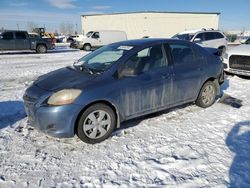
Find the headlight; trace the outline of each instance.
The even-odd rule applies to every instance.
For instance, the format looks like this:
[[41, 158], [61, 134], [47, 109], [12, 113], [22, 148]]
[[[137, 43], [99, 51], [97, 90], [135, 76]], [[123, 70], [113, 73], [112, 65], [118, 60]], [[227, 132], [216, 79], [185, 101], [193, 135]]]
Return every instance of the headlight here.
[[81, 94], [81, 90], [75, 89], [65, 89], [60, 91], [59, 91], [55, 93], [51, 96], [49, 98], [47, 103], [50, 105], [64, 105], [73, 103], [76, 98]]
[[228, 54], [226, 52], [223, 56], [224, 59], [228, 59]]

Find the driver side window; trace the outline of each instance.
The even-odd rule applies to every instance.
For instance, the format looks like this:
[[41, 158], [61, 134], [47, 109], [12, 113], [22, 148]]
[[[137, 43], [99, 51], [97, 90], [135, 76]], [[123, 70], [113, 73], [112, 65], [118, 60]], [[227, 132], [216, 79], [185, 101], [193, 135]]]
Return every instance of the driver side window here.
[[195, 39], [201, 39], [201, 41], [204, 41], [205, 40], [204, 33], [198, 33], [200, 34], [196, 35]]
[[157, 45], [155, 46], [149, 47], [142, 50], [133, 55], [127, 62], [125, 65], [126, 66], [132, 69], [134, 69], [136, 74], [138, 74], [154, 70], [163, 67], [167, 66], [167, 62], [163, 52], [162, 45]]
[[2, 39], [9, 40], [10, 40], [14, 39], [13, 32], [4, 32], [6, 33], [2, 34]]
[[92, 38], [96, 39], [100, 38], [99, 32], [95, 32], [92, 36]]

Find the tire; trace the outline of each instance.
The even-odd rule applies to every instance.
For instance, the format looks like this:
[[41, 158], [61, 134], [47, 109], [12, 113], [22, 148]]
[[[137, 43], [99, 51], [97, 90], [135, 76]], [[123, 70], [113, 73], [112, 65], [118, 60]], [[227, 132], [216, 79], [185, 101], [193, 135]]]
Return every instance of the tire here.
[[216, 83], [215, 85], [215, 83], [211, 81], [207, 81], [202, 87], [199, 94], [197, 99], [195, 103], [197, 104], [195, 105], [202, 107], [202, 108], [206, 108], [212, 105], [213, 104], [214, 104], [217, 93]]
[[86, 51], [90, 51], [91, 49], [91, 45], [89, 44], [85, 44], [83, 47], [84, 50]]
[[46, 53], [47, 51], [47, 47], [43, 44], [39, 44], [38, 46], [37, 44], [36, 51], [38, 53]]
[[[87, 108], [81, 116], [77, 125], [77, 134], [80, 139], [84, 142], [86, 143], [93, 144], [101, 142], [108, 138], [111, 134], [115, 128], [116, 122], [116, 118], [115, 113], [109, 106], [99, 103], [100, 104], [95, 104]], [[99, 118], [100, 114], [102, 116], [100, 120]]]

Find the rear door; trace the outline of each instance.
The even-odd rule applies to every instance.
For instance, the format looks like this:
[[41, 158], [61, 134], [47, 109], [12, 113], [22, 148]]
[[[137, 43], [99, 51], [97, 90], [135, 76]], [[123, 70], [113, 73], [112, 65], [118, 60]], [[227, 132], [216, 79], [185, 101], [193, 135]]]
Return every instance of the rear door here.
[[16, 32], [15, 33], [15, 38], [16, 38], [15, 42], [15, 46], [16, 50], [26, 50], [30, 49], [30, 44], [28, 36], [27, 37], [26, 32], [18, 31]]
[[172, 80], [172, 69], [166, 56], [164, 46], [160, 44], [155, 46], [146, 47], [145, 49], [141, 50], [135, 54], [126, 62], [124, 66], [128, 66], [136, 70], [136, 75], [131, 77], [124, 77], [120, 79], [120, 83], [119, 85], [123, 86], [120, 91], [120, 96], [119, 94], [121, 104], [125, 116], [136, 116], [152, 112], [158, 109], [168, 107], [171, 101], [170, 97], [172, 96], [171, 92]]
[[192, 47], [190, 44], [185, 44], [178, 43], [174, 44], [169, 44], [169, 47], [172, 55], [173, 65], [173, 89], [174, 103], [177, 104], [189, 102], [195, 100], [196, 96], [200, 89], [203, 76], [204, 67], [203, 63], [205, 63], [206, 59], [202, 60], [197, 59]]
[[15, 44], [14, 35], [12, 31], [8, 32], [6, 32], [2, 33], [1, 37], [0, 38], [0, 50], [15, 50]]

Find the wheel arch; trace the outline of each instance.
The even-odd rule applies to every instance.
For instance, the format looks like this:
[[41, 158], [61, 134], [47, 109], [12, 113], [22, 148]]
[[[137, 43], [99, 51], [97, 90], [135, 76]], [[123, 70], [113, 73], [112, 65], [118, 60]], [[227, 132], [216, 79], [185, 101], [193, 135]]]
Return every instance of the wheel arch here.
[[36, 48], [40, 45], [44, 45], [47, 49], [47, 44], [45, 43], [40, 43], [42, 42], [36, 44]]
[[81, 116], [84, 112], [86, 109], [95, 104], [103, 104], [108, 106], [114, 111], [116, 118], [116, 128], [119, 128], [120, 126], [120, 117], [119, 112], [116, 106], [111, 102], [107, 100], [100, 100], [92, 102], [87, 105], [81, 110], [77, 116], [76, 120], [74, 124], [74, 134], [76, 134], [77, 129], [77, 125], [79, 121]]
[[91, 43], [87, 42], [83, 44], [83, 49], [84, 47], [84, 46], [89, 45], [91, 47], [92, 47]]
[[197, 94], [196, 95], [196, 101], [204, 85], [209, 81], [211, 81], [215, 83], [217, 92], [217, 96], [220, 92], [220, 88], [219, 84], [218, 79], [214, 77], [209, 77], [211, 78], [206, 79], [202, 84]]

